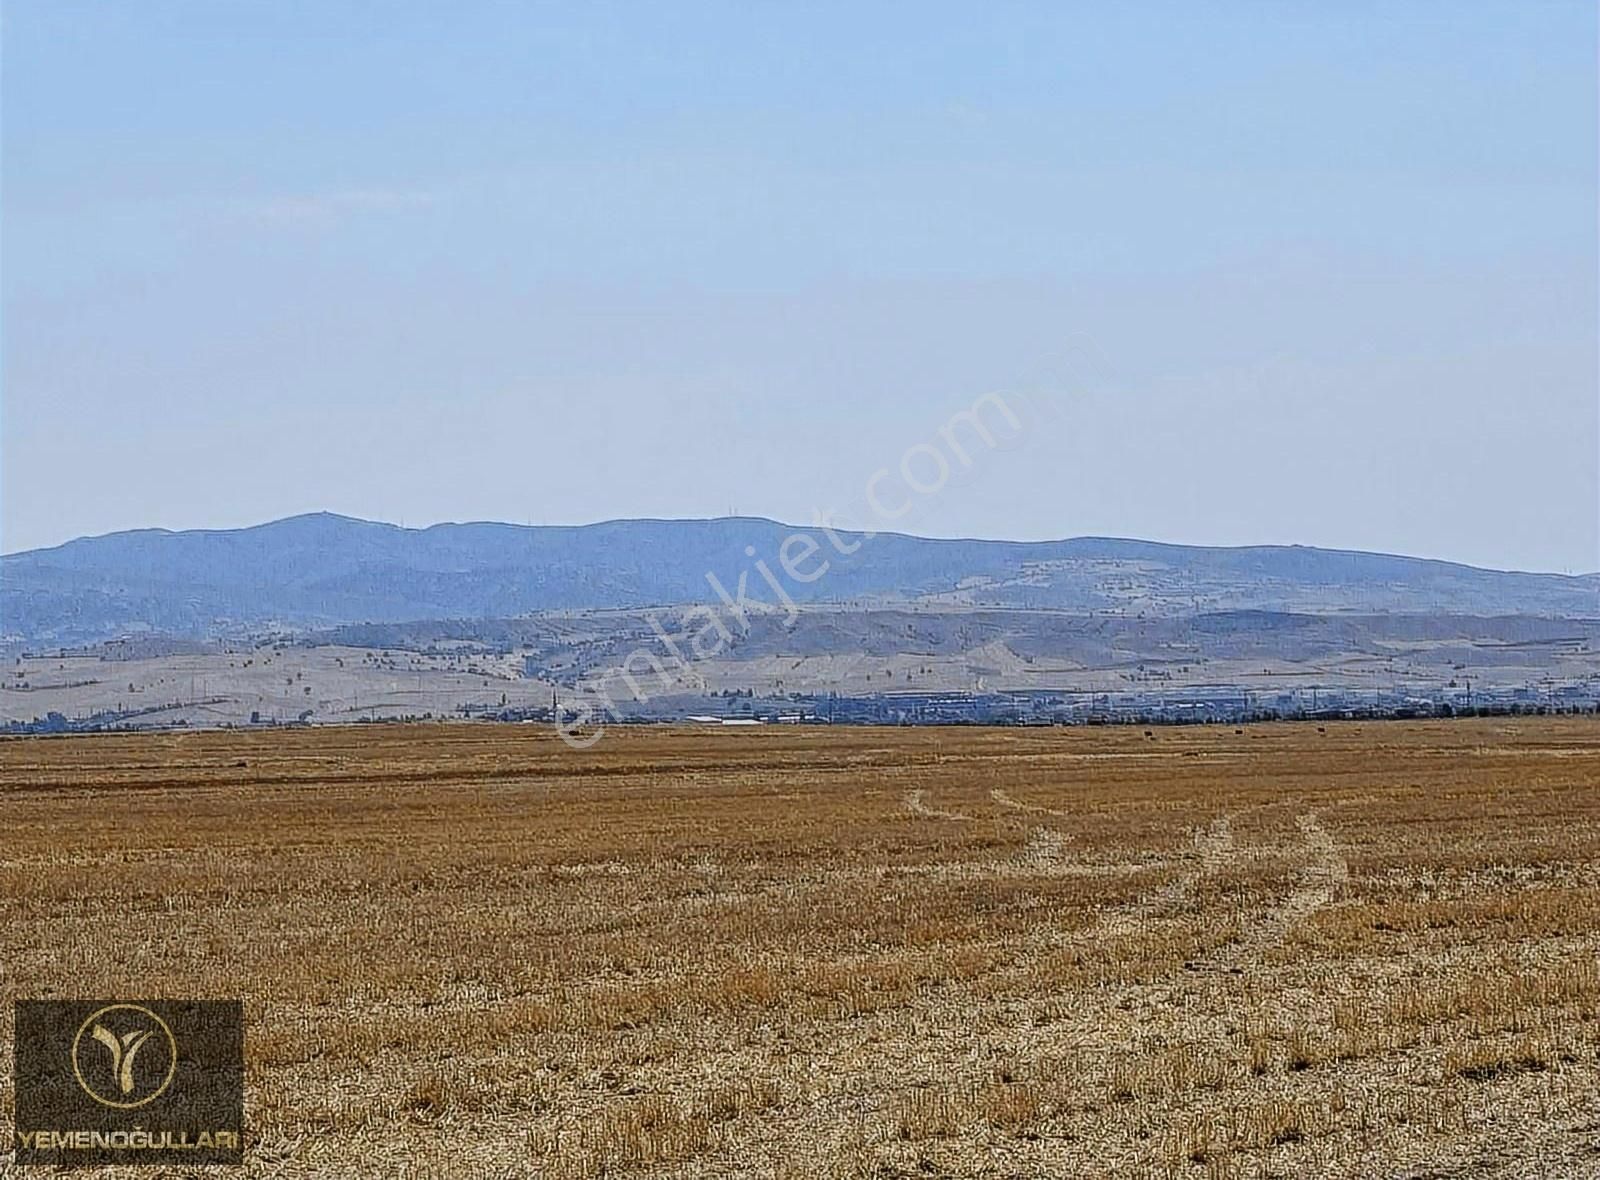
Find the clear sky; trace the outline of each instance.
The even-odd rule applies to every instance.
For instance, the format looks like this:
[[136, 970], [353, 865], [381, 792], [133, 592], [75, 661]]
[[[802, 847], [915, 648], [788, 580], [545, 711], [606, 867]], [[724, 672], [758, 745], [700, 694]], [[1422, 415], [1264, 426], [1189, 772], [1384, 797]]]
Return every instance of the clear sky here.
[[3, 399], [0, 403], [0, 547], [7, 552], [133, 526], [228, 527], [319, 508], [415, 525], [456, 518], [554, 522], [737, 512], [797, 520], [852, 494], [982, 393], [1016, 391], [1048, 399], [1056, 417], [919, 506], [914, 532], [1028, 538], [1110, 534], [1199, 543], [1303, 542], [1568, 572], [1600, 569], [1594, 3], [862, 4], [102, 3], [7, 0], [3, 10]]

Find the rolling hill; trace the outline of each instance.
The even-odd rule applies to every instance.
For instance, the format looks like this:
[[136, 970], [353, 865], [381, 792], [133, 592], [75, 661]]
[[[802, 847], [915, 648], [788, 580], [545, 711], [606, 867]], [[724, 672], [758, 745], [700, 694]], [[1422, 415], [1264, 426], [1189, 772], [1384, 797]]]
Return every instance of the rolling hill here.
[[[200, 638], [277, 628], [294, 630], [429, 619], [512, 617], [538, 611], [629, 608], [720, 601], [708, 573], [735, 595], [742, 575], [752, 599], [778, 601], [757, 565], [764, 564], [794, 601], [878, 607], [913, 604], [1177, 617], [1225, 610], [1589, 617], [1600, 615], [1600, 575], [1571, 576], [1494, 571], [1435, 560], [1295, 546], [1212, 548], [1094, 537], [1045, 542], [929, 539], [896, 534], [829, 536], [766, 519], [622, 520], [583, 526], [522, 526], [500, 523], [445, 524], [417, 530], [320, 512], [236, 530], [133, 530], [0, 557], [0, 636], [25, 643], [82, 643], [143, 631]], [[785, 573], [780, 554], [787, 539], [802, 530], [820, 547], [813, 555], [790, 563], [804, 575], [827, 569], [808, 583]]]

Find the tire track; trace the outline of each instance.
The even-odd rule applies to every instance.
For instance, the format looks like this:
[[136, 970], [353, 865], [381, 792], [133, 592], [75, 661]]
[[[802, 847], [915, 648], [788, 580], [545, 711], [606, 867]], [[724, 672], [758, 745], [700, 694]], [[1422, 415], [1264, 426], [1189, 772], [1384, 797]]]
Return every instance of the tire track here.
[[1294, 927], [1334, 901], [1337, 891], [1349, 878], [1349, 867], [1332, 837], [1313, 813], [1307, 812], [1296, 817], [1296, 824], [1302, 834], [1305, 859], [1296, 885], [1282, 903], [1272, 908], [1242, 932], [1239, 940], [1216, 953], [1214, 966], [1236, 971], [1262, 958], [1266, 953], [1286, 940]]
[[1067, 849], [1068, 838], [1050, 829], [1041, 827], [1033, 830], [1026, 845], [1009, 863], [1017, 870], [1040, 875], [1062, 875], [1082, 866], [1072, 866], [1070, 854]]
[[927, 818], [935, 818], [956, 821], [970, 821], [972, 817], [963, 813], [930, 808], [925, 802], [925, 790], [918, 788], [907, 793], [904, 800], [906, 808], [915, 815]]
[[1003, 790], [993, 789], [989, 792], [992, 798], [1003, 806], [1016, 811], [1053, 816], [1059, 818], [1071, 818], [1068, 813], [1055, 809], [1022, 802], [1013, 798]]
[[1236, 847], [1229, 814], [1223, 814], [1213, 821], [1206, 830], [1195, 832], [1193, 839], [1199, 862], [1197, 867], [1147, 895], [1128, 908], [1107, 916], [1099, 925], [1103, 931], [1122, 933], [1134, 931], [1144, 922], [1173, 914], [1191, 897], [1197, 885], [1206, 877], [1216, 874], [1236, 856]]

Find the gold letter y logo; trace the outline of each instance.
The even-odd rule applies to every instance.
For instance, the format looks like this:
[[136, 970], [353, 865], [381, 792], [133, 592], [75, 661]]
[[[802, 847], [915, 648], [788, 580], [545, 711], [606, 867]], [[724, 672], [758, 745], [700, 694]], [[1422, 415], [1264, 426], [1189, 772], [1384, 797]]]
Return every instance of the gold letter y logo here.
[[93, 1038], [107, 1047], [112, 1057], [112, 1070], [124, 1095], [132, 1093], [134, 1086], [132, 1070], [136, 1054], [145, 1041], [152, 1035], [151, 1030], [135, 1031], [124, 1034], [120, 1042], [117, 1037], [97, 1022], [92, 1031]]

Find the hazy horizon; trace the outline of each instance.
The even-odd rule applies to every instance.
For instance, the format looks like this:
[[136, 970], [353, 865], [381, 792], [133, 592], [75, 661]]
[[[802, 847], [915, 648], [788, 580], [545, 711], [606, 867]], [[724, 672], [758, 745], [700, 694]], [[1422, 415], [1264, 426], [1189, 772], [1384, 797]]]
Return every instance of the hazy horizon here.
[[1094, 534], [1203, 545], [1292, 544], [1438, 558], [1490, 568], [1572, 573], [1600, 570], [1600, 298], [1597, 294], [1595, 9], [1590, 3], [1431, 5], [1384, 11], [1194, 10], [1163, 2], [1103, 13], [1042, 6], [882, 8], [392, 8], [332, 5], [76, 7], [20, 0], [6, 7], [0, 552], [17, 552], [126, 528], [234, 528], [328, 507], [364, 519], [546, 523], [745, 514], [803, 523], [899, 460], [986, 392], [1040, 399], [1052, 415], [1002, 454], [984, 454], [898, 528], [921, 535], [1036, 540]]
[[[645, 515], [577, 521], [532, 522], [490, 518], [436, 520], [423, 522], [366, 517], [329, 509], [316, 509], [281, 517], [232, 525], [193, 527], [148, 526], [82, 535], [53, 544], [22, 550], [2, 550], [0, 558], [52, 549], [72, 542], [133, 532], [150, 531], [172, 534], [195, 532], [235, 532], [307, 517], [326, 516], [418, 532], [433, 528], [469, 525], [507, 525], [516, 527], [577, 529], [617, 523], [691, 523], [736, 520], [758, 521], [800, 531], [818, 532], [819, 526], [812, 522], [783, 519], [746, 513], [688, 517], [669, 517]], [[1216, 546], [1165, 537], [1138, 537], [1110, 534], [1066, 534], [1054, 537], [948, 535], [897, 527], [876, 529], [878, 535], [900, 535], [919, 539], [1033, 544], [1086, 539], [1129, 541], [1192, 548], [1314, 548], [1329, 552], [1344, 551], [1466, 565], [1495, 572], [1541, 574], [1580, 577], [1600, 575], [1600, 568], [1567, 571], [1478, 566], [1424, 553], [1406, 553], [1333, 546], [1308, 546], [1296, 541], [1265, 541]], [[852, 531], [840, 527], [841, 534]]]

